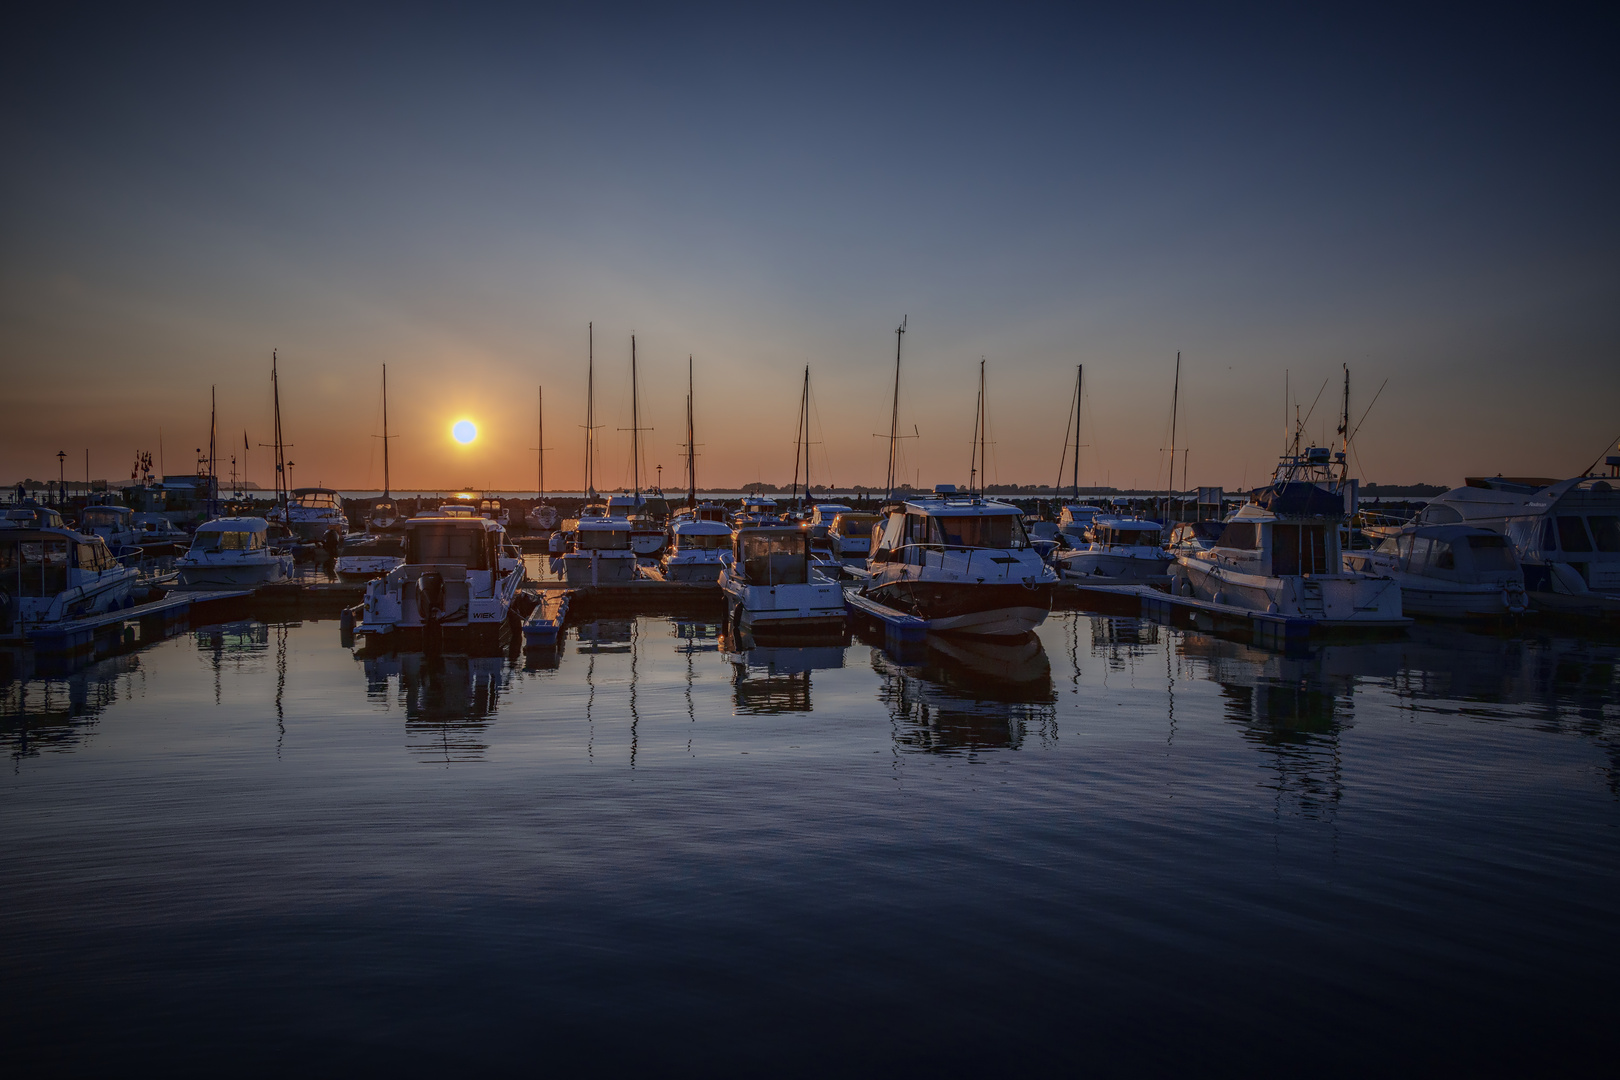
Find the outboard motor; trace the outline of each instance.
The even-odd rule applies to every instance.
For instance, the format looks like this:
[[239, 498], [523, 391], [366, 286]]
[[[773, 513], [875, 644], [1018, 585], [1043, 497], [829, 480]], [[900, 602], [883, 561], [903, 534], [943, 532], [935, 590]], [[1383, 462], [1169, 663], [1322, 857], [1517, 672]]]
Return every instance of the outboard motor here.
[[416, 592], [418, 612], [424, 626], [437, 625], [439, 618], [443, 615], [445, 588], [442, 574], [435, 572], [425, 572], [418, 578]]

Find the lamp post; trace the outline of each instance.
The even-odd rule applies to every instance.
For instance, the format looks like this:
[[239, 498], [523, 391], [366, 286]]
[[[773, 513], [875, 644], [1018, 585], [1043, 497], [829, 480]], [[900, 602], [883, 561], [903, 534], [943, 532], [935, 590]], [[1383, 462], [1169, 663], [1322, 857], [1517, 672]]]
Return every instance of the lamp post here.
[[59, 475], [58, 498], [58, 506], [63, 505], [65, 501], [65, 461], [66, 455], [65, 451], [59, 450], [57, 456], [59, 460]]

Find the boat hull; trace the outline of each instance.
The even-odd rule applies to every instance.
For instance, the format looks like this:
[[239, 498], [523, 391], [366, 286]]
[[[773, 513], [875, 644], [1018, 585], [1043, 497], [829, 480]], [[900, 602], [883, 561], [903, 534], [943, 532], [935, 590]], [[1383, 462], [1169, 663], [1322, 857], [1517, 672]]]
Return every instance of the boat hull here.
[[663, 578], [667, 581], [694, 584], [718, 584], [722, 567], [718, 561], [680, 561], [671, 559], [665, 561], [662, 567]]
[[214, 588], [250, 588], [287, 580], [291, 571], [291, 558], [285, 556], [262, 562], [231, 564], [181, 564], [178, 568], [178, 587], [191, 589]]
[[637, 562], [633, 552], [614, 551], [610, 552], [580, 552], [570, 553], [562, 557], [562, 572], [566, 583], [572, 585], [591, 585], [630, 582], [636, 579]]
[[1379, 629], [1405, 627], [1412, 621], [1402, 613], [1401, 588], [1392, 578], [1341, 574], [1291, 577], [1266, 577], [1244, 574], [1209, 560], [1183, 557], [1171, 566], [1177, 593], [1258, 613], [1277, 614], [1309, 621], [1322, 628]]
[[885, 606], [925, 620], [932, 631], [994, 637], [1010, 637], [1029, 633], [1046, 620], [1051, 609], [1055, 583], [1043, 582], [1032, 584], [975, 584], [925, 580], [896, 581], [867, 587], [865, 595]]
[[1170, 559], [1168, 555], [1148, 557], [1101, 552], [1078, 551], [1056, 557], [1053, 563], [1066, 581], [1094, 584], [1137, 584], [1162, 586], [1168, 583]]

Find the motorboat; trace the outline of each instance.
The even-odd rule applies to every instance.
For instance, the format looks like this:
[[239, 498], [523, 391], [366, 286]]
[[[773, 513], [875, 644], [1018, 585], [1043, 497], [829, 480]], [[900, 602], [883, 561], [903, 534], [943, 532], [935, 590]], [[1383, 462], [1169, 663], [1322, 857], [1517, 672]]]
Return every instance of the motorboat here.
[[684, 506], [675, 510], [671, 518], [672, 524], [690, 520], [718, 522], [729, 526], [732, 516], [722, 504], [706, 501], [692, 505]]
[[1090, 530], [1098, 517], [1108, 515], [1108, 511], [1101, 507], [1088, 504], [1064, 504], [1060, 510], [1057, 525], [1058, 534], [1069, 546], [1077, 548], [1086, 546], [1088, 542], [1086, 535]]
[[190, 536], [161, 513], [136, 511], [132, 516], [131, 524], [137, 535], [136, 545], [142, 550], [141, 558], [160, 558], [174, 556], [189, 545]]
[[[1464, 485], [1432, 499], [1417, 518], [1420, 525], [1467, 524], [1503, 534], [1509, 539], [1519, 560], [1532, 606], [1539, 611], [1603, 618], [1620, 617], [1620, 478], [1585, 475], [1560, 481], [1519, 477], [1469, 477]], [[1620, 457], [1608, 457], [1611, 472], [1620, 474]]]
[[658, 558], [667, 543], [667, 523], [670, 511], [667, 502], [661, 495], [635, 493], [610, 496], [607, 503], [607, 517], [626, 520], [630, 525], [632, 548], [637, 556], [643, 558]]
[[60, 516], [51, 511], [57, 524], [42, 525], [21, 517], [18, 508], [10, 508], [0, 520], [0, 640], [20, 640], [39, 630], [71, 620], [134, 606], [131, 593], [139, 572], [120, 563], [99, 536], [81, 534], [60, 525]]
[[661, 569], [665, 581], [692, 583], [716, 583], [722, 567], [721, 554], [731, 547], [732, 530], [726, 524], [712, 521], [686, 520], [677, 522], [670, 527], [670, 545], [661, 558]]
[[235, 518], [218, 518], [199, 525], [187, 550], [176, 562], [179, 587], [192, 589], [215, 588], [252, 588], [285, 580], [293, 573], [293, 555], [273, 545], [269, 538], [270, 522], [260, 517]]
[[66, 528], [63, 518], [56, 509], [42, 505], [32, 500], [26, 500], [7, 506], [2, 520], [11, 523], [8, 527], [19, 528], [33, 527], [61, 529]]
[[403, 564], [367, 585], [355, 633], [385, 637], [399, 632], [448, 631], [496, 635], [506, 626], [525, 576], [521, 555], [507, 543], [505, 530], [497, 521], [479, 516], [452, 516], [428, 510], [406, 521], [403, 530], [405, 550]]
[[759, 495], [746, 495], [741, 501], [740, 507], [733, 515], [733, 527], [740, 528], [779, 524], [781, 519], [778, 505], [774, 499]]
[[835, 516], [828, 530], [828, 545], [834, 556], [844, 562], [864, 566], [871, 553], [873, 529], [880, 519], [878, 514], [850, 511], [844, 511]]
[[600, 517], [579, 519], [574, 532], [573, 548], [561, 557], [564, 581], [571, 585], [592, 585], [635, 581], [637, 574], [637, 558], [632, 546], [632, 532], [629, 520], [625, 518]]
[[1350, 504], [1355, 488], [1344, 481], [1345, 452], [1310, 446], [1283, 456], [1269, 486], [1260, 490], [1230, 517], [1209, 550], [1179, 555], [1171, 566], [1172, 592], [1250, 611], [1306, 619], [1323, 628], [1370, 629], [1402, 627], [1411, 623], [1402, 613], [1400, 585], [1390, 576], [1347, 571], [1342, 558], [1340, 527], [1354, 508]]
[[339, 550], [334, 569], [339, 578], [345, 580], [365, 580], [384, 576], [404, 564], [405, 546], [402, 530], [376, 533], [352, 534], [346, 538]]
[[1083, 545], [1055, 554], [1053, 560], [1063, 579], [1092, 585], [1105, 584], [1169, 586], [1168, 567], [1172, 557], [1161, 546], [1162, 527], [1157, 521], [1106, 516], [1095, 518]]
[[1400, 586], [1403, 614], [1444, 618], [1497, 618], [1523, 614], [1528, 606], [1523, 570], [1508, 538], [1491, 530], [1456, 524], [1450, 525], [1411, 525], [1385, 537], [1374, 550], [1344, 552], [1345, 567], [1362, 573], [1392, 577]]
[[924, 619], [930, 630], [992, 637], [1021, 635], [1043, 623], [1050, 611], [1058, 575], [1031, 546], [1018, 507], [979, 495], [957, 493], [952, 485], [941, 485], [933, 495], [913, 498], [891, 509], [877, 534], [869, 563], [870, 576], [860, 594], [882, 605]]
[[348, 521], [341, 496], [335, 490], [317, 487], [293, 489], [284, 510], [284, 523], [295, 536], [304, 541], [323, 546], [334, 552], [348, 532]]
[[1177, 524], [1173, 529], [1166, 546], [1170, 556], [1190, 555], [1209, 550], [1218, 539], [1224, 528], [1224, 522], [1213, 520]]
[[133, 509], [126, 506], [110, 504], [91, 504], [84, 507], [79, 514], [77, 529], [81, 534], [99, 536], [115, 557], [124, 562], [141, 558], [140, 534], [135, 525]]
[[552, 532], [558, 529], [562, 521], [561, 515], [556, 507], [542, 501], [529, 509], [525, 514], [524, 523], [531, 532]]
[[841, 514], [854, 512], [853, 508], [844, 504], [827, 502], [814, 504], [808, 519], [812, 546], [822, 546], [830, 549], [830, 535], [834, 520]]
[[733, 532], [732, 550], [722, 554], [719, 583], [727, 598], [728, 612], [734, 624], [755, 634], [816, 634], [844, 628], [846, 609], [840, 586], [811, 564], [808, 531], [795, 525], [759, 525]]

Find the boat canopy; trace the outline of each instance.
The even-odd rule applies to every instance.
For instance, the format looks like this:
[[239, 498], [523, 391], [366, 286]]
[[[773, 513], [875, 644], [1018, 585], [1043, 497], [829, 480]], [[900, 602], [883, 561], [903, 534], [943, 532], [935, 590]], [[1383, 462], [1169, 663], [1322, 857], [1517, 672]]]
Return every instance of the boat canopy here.
[[1278, 516], [1295, 517], [1342, 517], [1345, 513], [1344, 496], [1307, 481], [1280, 481], [1256, 492], [1254, 503]]

